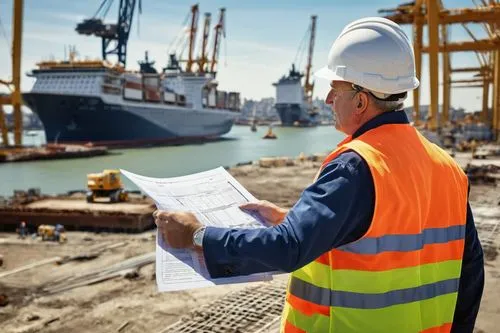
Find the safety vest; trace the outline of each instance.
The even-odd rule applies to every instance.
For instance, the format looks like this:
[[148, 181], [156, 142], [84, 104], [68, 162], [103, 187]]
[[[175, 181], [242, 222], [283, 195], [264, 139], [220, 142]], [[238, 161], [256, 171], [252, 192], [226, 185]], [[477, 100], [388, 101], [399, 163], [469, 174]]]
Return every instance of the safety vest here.
[[325, 253], [312, 262], [292, 273], [290, 277], [280, 331], [288, 333], [319, 332], [423, 332], [427, 333], [450, 332], [456, 304], [464, 245], [468, 186], [467, 177], [450, 156], [441, 149], [428, 141], [409, 124], [387, 124], [368, 131], [355, 139], [347, 138], [324, 161], [322, 168], [344, 151], [353, 150], [367, 162], [374, 182], [375, 194], [375, 204], [373, 216], [369, 229], [361, 239]]

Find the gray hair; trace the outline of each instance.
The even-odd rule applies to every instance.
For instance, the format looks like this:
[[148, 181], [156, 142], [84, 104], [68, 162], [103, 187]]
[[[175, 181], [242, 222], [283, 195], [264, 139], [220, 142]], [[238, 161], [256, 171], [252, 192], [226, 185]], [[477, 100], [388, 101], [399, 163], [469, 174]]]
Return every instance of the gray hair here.
[[376, 108], [382, 112], [386, 112], [398, 110], [403, 109], [404, 105], [405, 104], [401, 101], [384, 101], [371, 96], [372, 101]]
[[403, 109], [405, 103], [403, 103], [407, 96], [407, 92], [396, 94], [392, 94], [394, 95], [383, 93], [377, 92], [367, 89], [355, 84], [352, 84], [352, 88], [356, 91], [360, 92], [362, 91], [366, 92], [370, 96], [373, 103], [378, 110], [382, 112], [388, 112]]

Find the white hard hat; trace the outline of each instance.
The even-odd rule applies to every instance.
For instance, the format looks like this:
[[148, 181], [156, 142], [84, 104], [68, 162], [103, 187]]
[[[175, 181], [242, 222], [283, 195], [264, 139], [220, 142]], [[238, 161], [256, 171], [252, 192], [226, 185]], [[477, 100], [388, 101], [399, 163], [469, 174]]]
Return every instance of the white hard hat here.
[[331, 47], [328, 57], [328, 65], [316, 72], [314, 76], [322, 78], [349, 82], [374, 92], [381, 93], [385, 96], [407, 92], [418, 87], [419, 81], [415, 74], [415, 61], [412, 46], [408, 38], [402, 30], [399, 25], [387, 19], [379, 17], [369, 17], [354, 21], [346, 26]]

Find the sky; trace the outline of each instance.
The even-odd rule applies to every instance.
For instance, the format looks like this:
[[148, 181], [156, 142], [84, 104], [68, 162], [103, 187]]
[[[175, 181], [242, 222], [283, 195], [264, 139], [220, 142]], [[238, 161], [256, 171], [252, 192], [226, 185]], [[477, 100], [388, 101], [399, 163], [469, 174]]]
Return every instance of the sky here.
[[[328, 52], [333, 42], [345, 25], [354, 20], [368, 16], [380, 16], [377, 11], [382, 8], [393, 8], [404, 1], [382, 0], [255, 0], [249, 1], [200, 0], [199, 38], [202, 30], [203, 13], [212, 12], [212, 30], [218, 18], [218, 9], [226, 7], [226, 38], [222, 40], [217, 79], [221, 90], [240, 91], [242, 98], [259, 99], [276, 95], [272, 83], [288, 72], [297, 55], [301, 43], [309, 26], [311, 15], [318, 15], [317, 30], [313, 59], [313, 71], [326, 65]], [[77, 23], [93, 16], [103, 0], [24, 0], [24, 15], [22, 61], [22, 90], [26, 91], [32, 88], [33, 80], [24, 74], [36, 68], [36, 62], [52, 59], [63, 60], [69, 46], [75, 46], [80, 58], [97, 59], [101, 57], [101, 41], [98, 37], [79, 35], [74, 30]], [[142, 0], [142, 14], [138, 16], [136, 10], [128, 45], [127, 67], [132, 70], [138, 70], [137, 61], [144, 58], [144, 52], [148, 49], [150, 58], [156, 61], [156, 68], [160, 70], [167, 64], [168, 52], [177, 36], [183, 33], [183, 24], [194, 1], [174, 0]], [[11, 77], [10, 43], [11, 35], [12, 0], [0, 0], [0, 78], [5, 80]], [[482, 103], [482, 89], [478, 88], [452, 89], [451, 98], [451, 107], [462, 107], [468, 111], [480, 110]], [[478, 66], [477, 56], [473, 52], [452, 53], [451, 61], [452, 67]], [[429, 104], [428, 59], [424, 54], [423, 61], [421, 87], [421, 104]], [[453, 26], [450, 31], [451, 41], [472, 40], [461, 26]], [[445, 7], [450, 8], [475, 7], [473, 0], [443, 0]], [[328, 82], [316, 79], [314, 97], [324, 98], [328, 90]], [[116, 23], [119, 0], [115, 0], [104, 22]], [[486, 34], [480, 25], [471, 24], [470, 28], [478, 38], [485, 38]], [[306, 52], [295, 63], [301, 71], [306, 67]], [[405, 31], [411, 39], [411, 26], [403, 26]], [[466, 78], [471, 75], [453, 75], [454, 79]], [[412, 100], [410, 95], [405, 106], [411, 106]], [[424, 42], [428, 38], [424, 28]]]

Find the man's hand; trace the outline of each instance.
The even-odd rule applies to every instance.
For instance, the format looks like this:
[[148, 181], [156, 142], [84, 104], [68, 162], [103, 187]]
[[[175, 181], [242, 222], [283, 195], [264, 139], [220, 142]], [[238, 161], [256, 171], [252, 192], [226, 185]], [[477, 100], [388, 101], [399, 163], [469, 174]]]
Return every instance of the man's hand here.
[[273, 225], [277, 225], [281, 223], [284, 219], [288, 212], [288, 210], [280, 207], [270, 202], [265, 200], [260, 201], [251, 203], [247, 203], [240, 205], [241, 209], [252, 212], [256, 212], [270, 224]]
[[193, 248], [193, 233], [199, 228], [203, 226], [198, 220], [194, 214], [187, 212], [174, 211], [172, 212], [158, 210], [153, 213], [153, 215], [156, 224], [164, 240], [166, 240], [168, 244], [174, 248], [182, 249], [187, 248]]

